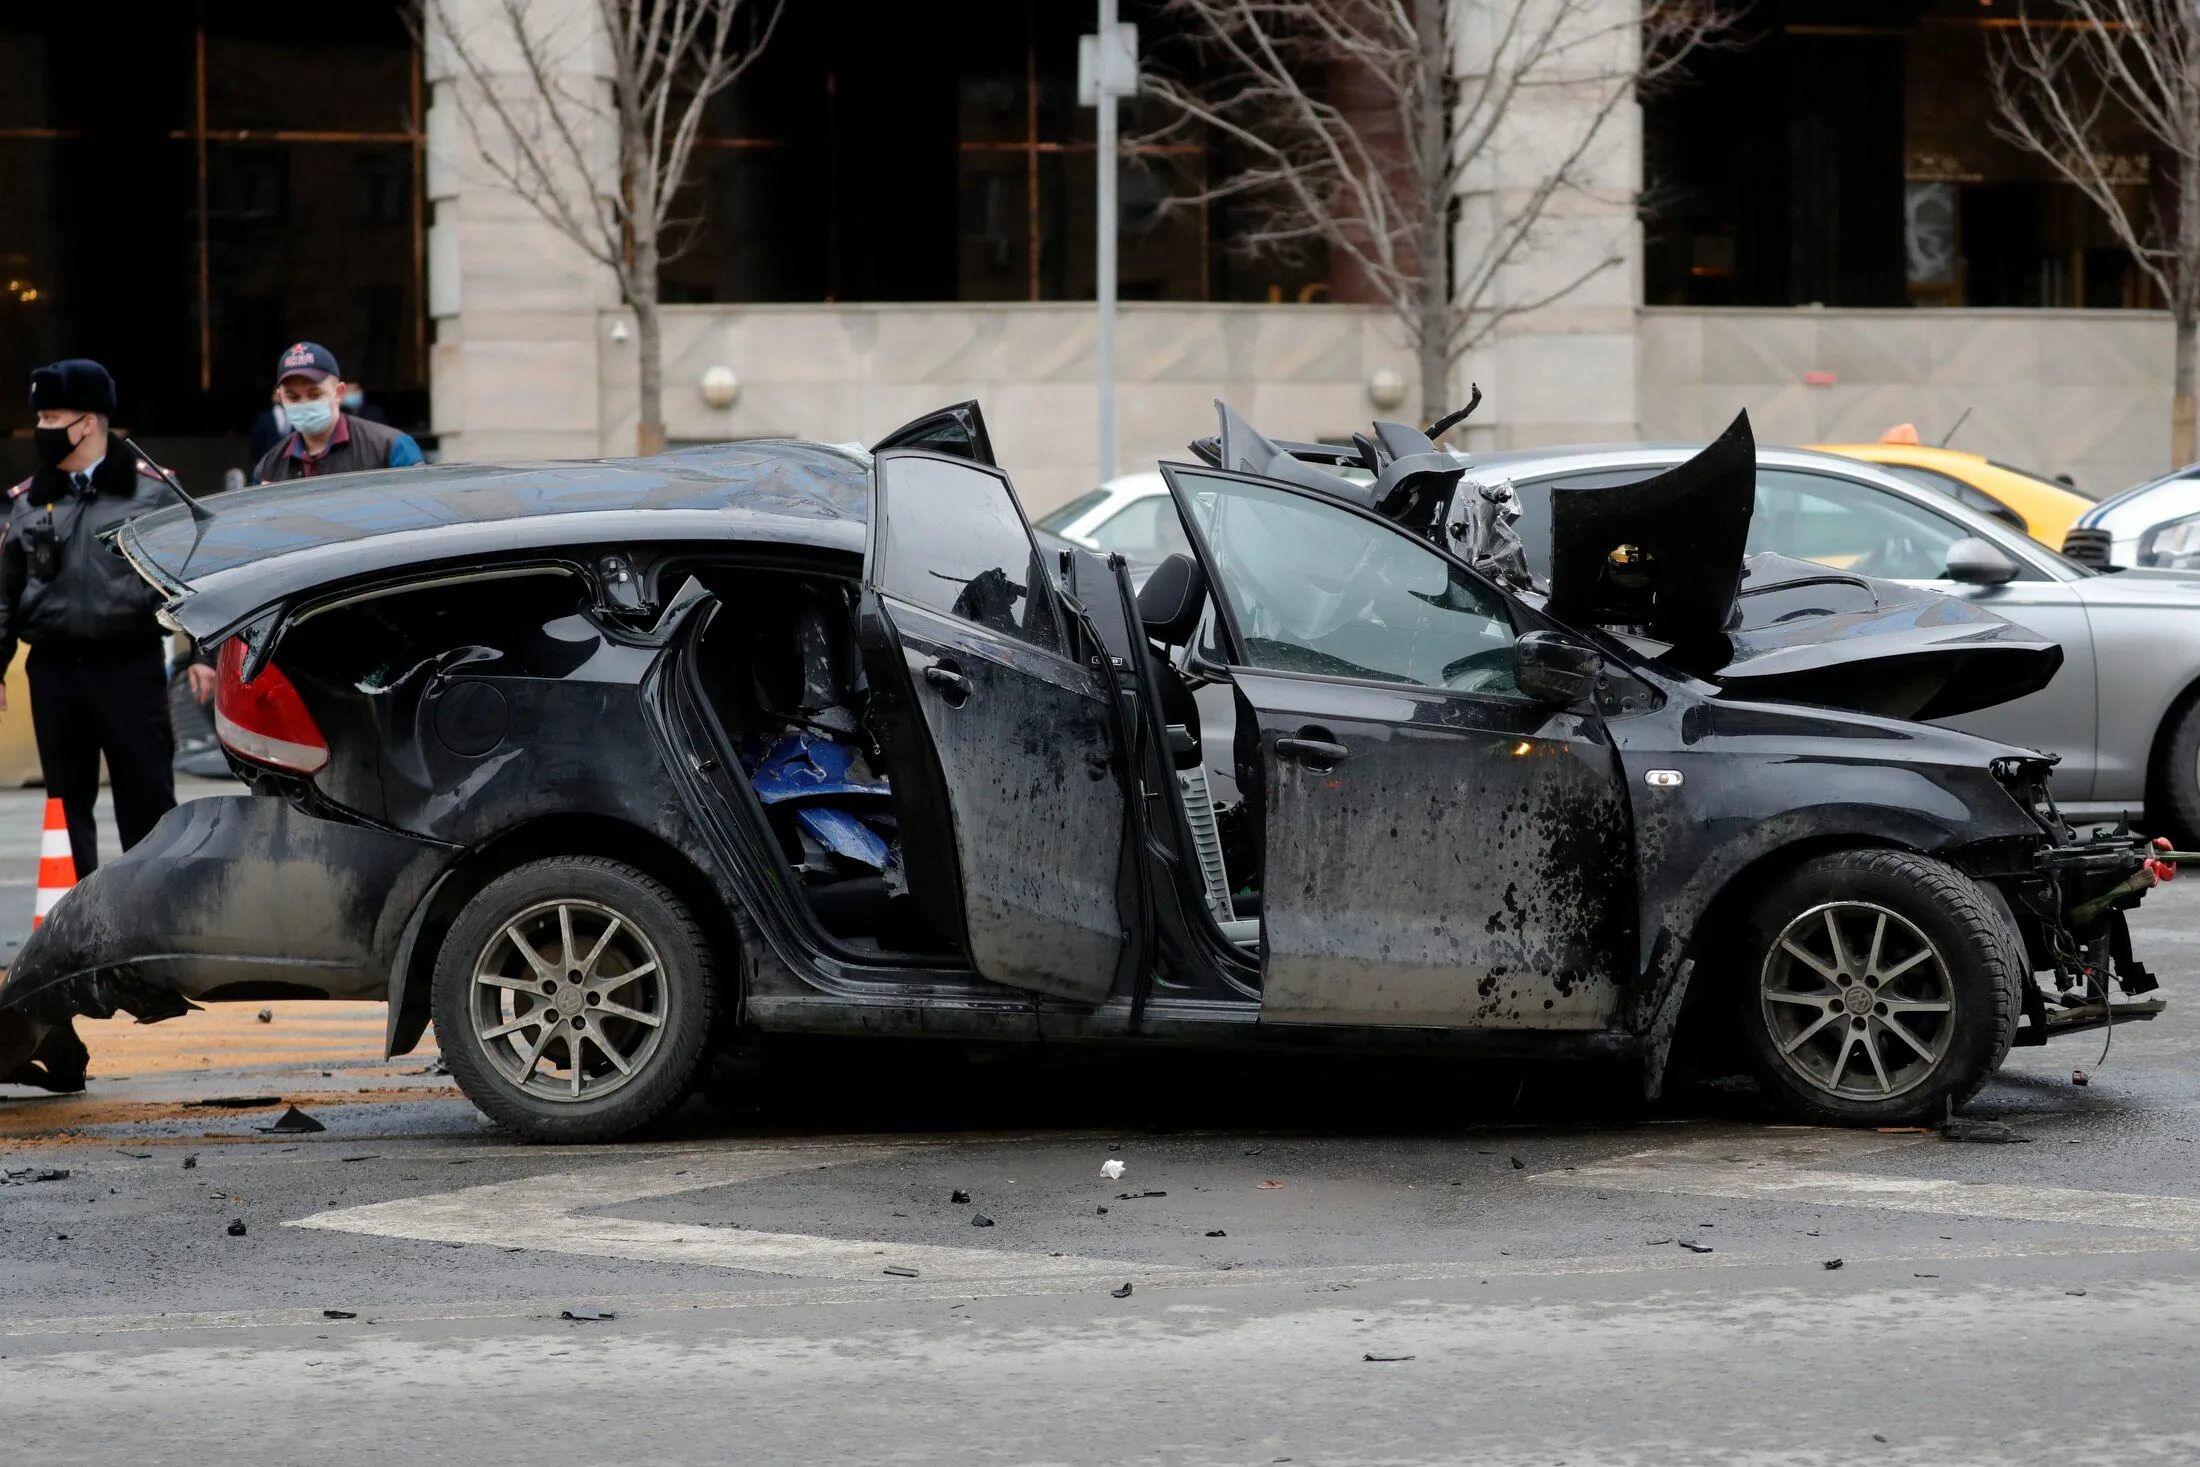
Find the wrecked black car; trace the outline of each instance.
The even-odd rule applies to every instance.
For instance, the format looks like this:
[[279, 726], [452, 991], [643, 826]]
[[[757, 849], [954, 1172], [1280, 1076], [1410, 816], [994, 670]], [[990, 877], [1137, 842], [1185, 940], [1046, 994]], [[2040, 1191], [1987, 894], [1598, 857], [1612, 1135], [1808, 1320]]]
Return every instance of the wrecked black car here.
[[[464, 1091], [499, 1122], [544, 1139], [610, 1138], [646, 1124], [691, 1091], [715, 1051], [794, 1033], [986, 1042], [1375, 1047], [1634, 1061], [1655, 1094], [1677, 1039], [1757, 1078], [1788, 1115], [1873, 1125], [1937, 1118], [1984, 1083], [2012, 1045], [2153, 1012], [2121, 915], [2156, 878], [2137, 836], [2078, 837], [2047, 803], [2043, 757], [1857, 707], [1811, 706], [1900, 683], [1918, 706], [2012, 695], [2050, 676], [2060, 652], [1957, 603], [1743, 566], [1731, 500], [1752, 467], [1746, 428], [1652, 485], [1588, 491], [1555, 516], [1554, 584], [1527, 578], [1502, 505], [1454, 506], [1458, 462], [1396, 424], [1349, 450], [1269, 443], [1236, 419], [1165, 473], [1192, 545], [1132, 588], [1122, 562], [1076, 549], [1043, 558], [970, 403], [860, 449], [757, 441], [609, 463], [438, 467], [250, 490], [126, 526], [118, 547], [164, 594], [171, 623], [220, 651], [217, 728], [249, 795], [192, 801], [62, 899], [0, 985], [0, 1072], [69, 1013], [167, 1018], [207, 1000], [386, 998], [390, 1055], [434, 1029]], [[1331, 472], [1351, 452], [1370, 483]]]

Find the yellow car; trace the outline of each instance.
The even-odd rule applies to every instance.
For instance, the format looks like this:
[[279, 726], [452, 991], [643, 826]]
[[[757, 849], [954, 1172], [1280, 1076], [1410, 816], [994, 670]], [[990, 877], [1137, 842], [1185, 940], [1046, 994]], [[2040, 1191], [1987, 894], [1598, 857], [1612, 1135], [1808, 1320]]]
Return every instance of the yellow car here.
[[1947, 493], [1973, 509], [1992, 514], [2052, 548], [2060, 550], [2067, 531], [2094, 502], [2066, 486], [1968, 452], [1913, 443], [1881, 442], [1867, 444], [1817, 445], [1823, 451], [1870, 461], [1924, 486]]

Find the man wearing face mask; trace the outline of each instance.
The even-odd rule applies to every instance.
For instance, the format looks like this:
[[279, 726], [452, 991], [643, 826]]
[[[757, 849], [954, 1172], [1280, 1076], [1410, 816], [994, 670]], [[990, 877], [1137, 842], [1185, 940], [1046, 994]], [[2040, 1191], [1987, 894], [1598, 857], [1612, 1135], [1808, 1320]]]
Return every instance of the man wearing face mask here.
[[[88, 875], [98, 864], [95, 806], [102, 754], [106, 759], [118, 830], [124, 849], [136, 843], [175, 803], [161, 631], [153, 616], [160, 597], [101, 537], [126, 521], [173, 501], [173, 494], [151, 468], [109, 437], [116, 387], [104, 367], [88, 359], [69, 359], [33, 370], [30, 381], [39, 469], [11, 490], [5, 539], [0, 542], [0, 676], [11, 663], [19, 641], [31, 644], [26, 665], [34, 733], [48, 795], [63, 802], [78, 876]], [[72, 1030], [64, 1026], [47, 1035], [36, 1065], [0, 1079], [65, 1091], [83, 1088], [85, 1053]], [[215, 676], [211, 668], [193, 671], [194, 690], [205, 696]], [[4, 683], [0, 683], [0, 713], [6, 710]]]
[[299, 342], [284, 352], [279, 360], [274, 400], [287, 419], [291, 431], [259, 460], [253, 475], [254, 482], [267, 483], [359, 470], [409, 466], [423, 462], [421, 451], [410, 435], [344, 410], [347, 389], [333, 354], [317, 343]]

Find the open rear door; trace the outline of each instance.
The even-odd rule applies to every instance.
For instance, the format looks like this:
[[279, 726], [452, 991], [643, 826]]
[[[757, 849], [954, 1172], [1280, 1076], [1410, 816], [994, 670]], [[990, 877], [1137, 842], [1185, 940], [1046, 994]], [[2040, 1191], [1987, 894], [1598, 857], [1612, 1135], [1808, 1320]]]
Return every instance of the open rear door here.
[[1119, 896], [1127, 800], [1108, 687], [1095, 669], [1073, 657], [1070, 623], [1003, 474], [958, 457], [905, 449], [878, 456], [862, 633], [874, 680], [871, 719], [891, 763], [912, 894], [939, 926], [959, 925], [972, 966], [984, 978], [1061, 998], [1098, 1003], [1114, 988], [1127, 934]]
[[874, 454], [900, 448], [921, 449], [965, 459], [988, 466], [995, 466], [997, 462], [978, 403], [973, 399], [934, 411], [890, 432], [871, 447]]

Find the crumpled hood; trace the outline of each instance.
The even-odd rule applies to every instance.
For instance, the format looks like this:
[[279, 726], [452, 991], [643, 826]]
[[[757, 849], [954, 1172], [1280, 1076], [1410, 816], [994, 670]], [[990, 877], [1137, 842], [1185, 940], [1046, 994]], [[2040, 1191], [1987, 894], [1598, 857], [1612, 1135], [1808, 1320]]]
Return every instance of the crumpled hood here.
[[1747, 413], [1690, 460], [1630, 484], [1552, 488], [1549, 496], [1550, 613], [1562, 620], [1627, 630], [1668, 645], [1660, 660], [1744, 697], [1806, 703], [1901, 719], [1933, 720], [1993, 706], [2045, 687], [2062, 663], [2062, 649], [1966, 599], [1773, 554], [1744, 555], [1755, 501], [1757, 464]]
[[1924, 720], [1944, 718], [2006, 702], [2045, 687], [2063, 663], [2063, 649], [1968, 600], [1902, 583], [1863, 576], [1784, 556], [1763, 553], [1747, 558], [1727, 640], [1730, 655], [1710, 680], [1743, 696], [1814, 703], [1896, 718]]

